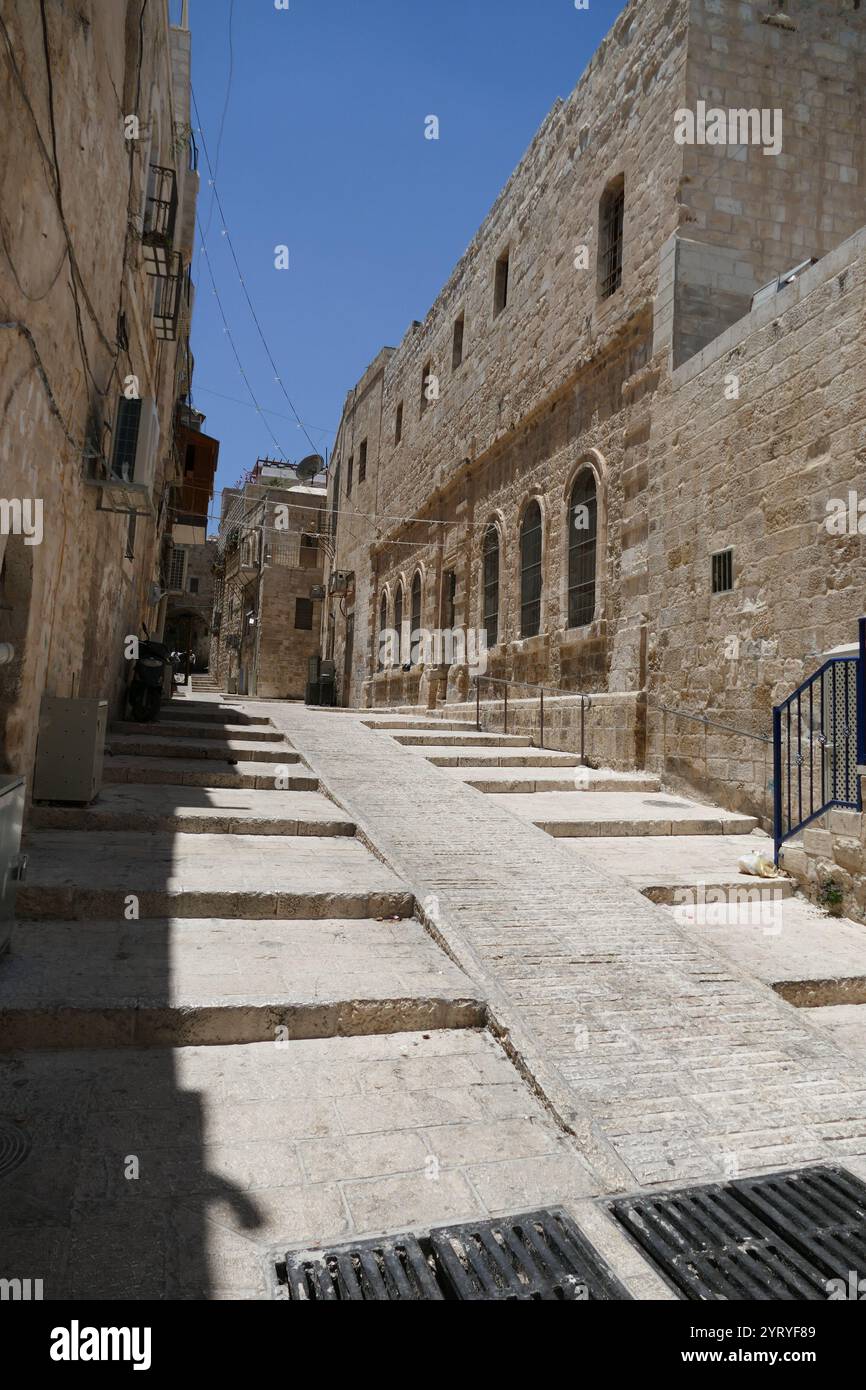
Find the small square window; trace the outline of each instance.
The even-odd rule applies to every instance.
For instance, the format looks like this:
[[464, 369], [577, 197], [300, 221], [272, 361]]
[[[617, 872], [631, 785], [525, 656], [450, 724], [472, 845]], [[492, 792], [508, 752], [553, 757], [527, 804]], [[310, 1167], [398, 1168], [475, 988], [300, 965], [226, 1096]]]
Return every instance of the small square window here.
[[360, 446], [358, 473], [358, 480], [359, 484], [365, 481], [367, 464], [367, 440], [363, 440]]
[[188, 584], [188, 590], [190, 594], [199, 594], [199, 577], [190, 577]]
[[721, 594], [733, 591], [733, 552], [732, 547], [711, 555], [712, 577], [712, 594]]
[[452, 360], [452, 370], [457, 370], [462, 363], [463, 359], [465, 316], [461, 313], [455, 321], [453, 331]]
[[397, 407], [395, 419], [395, 436], [394, 441], [396, 446], [401, 442], [403, 429], [403, 402], [401, 401]]
[[310, 598], [298, 597], [295, 601], [295, 619], [294, 626], [296, 630], [306, 630], [311, 631], [313, 626], [313, 603]]
[[494, 315], [501, 313], [505, 308], [508, 302], [510, 253], [506, 251], [496, 260], [495, 271], [494, 296]]

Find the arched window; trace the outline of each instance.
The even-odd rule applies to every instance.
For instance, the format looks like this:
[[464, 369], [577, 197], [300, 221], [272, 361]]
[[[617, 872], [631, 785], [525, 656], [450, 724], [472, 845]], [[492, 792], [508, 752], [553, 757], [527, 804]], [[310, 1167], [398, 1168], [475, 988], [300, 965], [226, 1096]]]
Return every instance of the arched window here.
[[500, 558], [499, 535], [496, 526], [491, 524], [485, 533], [483, 547], [483, 626], [486, 631], [486, 643], [488, 648], [494, 647], [498, 641], [499, 576], [500, 570]]
[[394, 627], [396, 632], [397, 652], [397, 664], [402, 664], [403, 654], [403, 635], [402, 631], [403, 621], [403, 589], [402, 584], [399, 584], [396, 591], [394, 609]]
[[595, 476], [590, 468], [584, 468], [579, 472], [571, 491], [568, 513], [569, 537], [568, 562], [568, 627], [585, 626], [593, 621], [596, 603], [597, 526], [598, 521], [597, 492]]
[[385, 645], [387, 629], [387, 611], [388, 607], [387, 600], [387, 593], [383, 591], [381, 596], [379, 618], [378, 649], [377, 670], [381, 671], [385, 669]]
[[542, 520], [540, 507], [537, 501], [532, 501], [525, 511], [520, 532], [521, 594], [521, 638], [531, 637], [539, 634], [541, 617], [542, 575]]
[[417, 571], [413, 579], [411, 591], [411, 621], [409, 663], [413, 665], [419, 664], [420, 659], [420, 640], [421, 618], [422, 586], [420, 571]]

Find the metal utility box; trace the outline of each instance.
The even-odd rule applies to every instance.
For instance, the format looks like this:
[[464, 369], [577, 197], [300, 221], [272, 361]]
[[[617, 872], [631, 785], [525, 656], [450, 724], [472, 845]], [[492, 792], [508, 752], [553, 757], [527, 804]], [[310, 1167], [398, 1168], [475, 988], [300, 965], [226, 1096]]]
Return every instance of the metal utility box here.
[[23, 879], [27, 859], [20, 852], [25, 800], [25, 786], [23, 777], [0, 775], [0, 956], [8, 949], [15, 913], [15, 900], [18, 882]]
[[44, 696], [41, 707], [33, 791], [34, 800], [89, 803], [95, 798], [101, 786], [104, 749], [107, 723], [108, 701], [96, 698], [63, 698]]

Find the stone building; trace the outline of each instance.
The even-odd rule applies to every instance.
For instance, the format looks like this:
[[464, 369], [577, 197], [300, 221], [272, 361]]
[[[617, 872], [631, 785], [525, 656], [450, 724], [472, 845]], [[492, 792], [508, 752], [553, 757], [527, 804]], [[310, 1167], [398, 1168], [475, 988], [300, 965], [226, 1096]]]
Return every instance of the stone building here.
[[[398, 706], [474, 700], [474, 674], [489, 702], [509, 686], [513, 727], [536, 727], [539, 700], [528, 683], [548, 686], [547, 735], [561, 747], [578, 748], [582, 720], [590, 760], [617, 766], [649, 766], [732, 805], [765, 813], [770, 792], [767, 747], [772, 707], [812, 670], [822, 651], [853, 636], [864, 601], [863, 537], [829, 535], [825, 523], [829, 501], [862, 484], [865, 442], [866, 13], [852, 0], [792, 0], [784, 7], [756, 0], [632, 0], [615, 24], [570, 97], [556, 104], [423, 322], [414, 322], [397, 348], [384, 348], [348, 394], [333, 454], [328, 501], [336, 571], [349, 575], [349, 603], [331, 598], [322, 633], [344, 675], [344, 704]], [[456, 630], [487, 651], [474, 661], [412, 637]], [[379, 635], [403, 628], [402, 650], [383, 649]]]
[[326, 494], [324, 484], [300, 479], [294, 466], [261, 459], [242, 488], [223, 490], [216, 564], [211, 671], [223, 691], [274, 698], [304, 699], [310, 657], [318, 654], [322, 604], [315, 592], [323, 583], [324, 547], [323, 519]]
[[201, 671], [207, 668], [209, 662], [214, 591], [214, 568], [217, 552], [216, 539], [206, 537], [219, 453], [219, 442], [203, 432], [204, 415], [185, 406], [178, 414], [177, 443], [183, 463], [183, 483], [176, 493], [171, 532], [172, 546], [166, 570], [167, 604], [164, 638], [170, 649], [195, 655], [194, 670]]
[[198, 185], [189, 114], [190, 39], [185, 2], [180, 26], [170, 26], [167, 5], [79, 0], [74, 6], [7, 0], [0, 21], [0, 125], [3, 153], [0, 163], [0, 374], [3, 402], [0, 436], [0, 643], [7, 660], [0, 668], [0, 758], [6, 771], [31, 774], [42, 695], [108, 697], [112, 715], [119, 713], [128, 672], [123, 640], [146, 624], [152, 635], [161, 635], [165, 614], [165, 561], [173, 489], [183, 478], [175, 437], [176, 405], [189, 390], [192, 367], [188, 349], [192, 294], [189, 278]]

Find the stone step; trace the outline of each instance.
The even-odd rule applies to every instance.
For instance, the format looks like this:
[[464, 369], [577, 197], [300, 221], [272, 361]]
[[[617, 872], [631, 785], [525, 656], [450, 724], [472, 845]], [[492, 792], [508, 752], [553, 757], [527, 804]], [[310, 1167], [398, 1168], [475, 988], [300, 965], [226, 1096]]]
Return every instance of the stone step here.
[[122, 831], [172, 831], [214, 834], [352, 836], [356, 826], [350, 817], [324, 796], [314, 792], [202, 787], [177, 787], [173, 793], [164, 786], [132, 783], [104, 786], [95, 802], [88, 806], [33, 806], [28, 822], [31, 829]]
[[[740, 857], [760, 849], [772, 861], [772, 840], [760, 830], [748, 835], [664, 835], [631, 837], [625, 846], [622, 838], [615, 836], [593, 838], [591, 851], [594, 864], [614, 878], [623, 879], [654, 902], [672, 904], [693, 900], [697, 887], [723, 889], [733, 902], [738, 894], [760, 885], [786, 897], [793, 893], [793, 884], [785, 874], [766, 879], [742, 873], [737, 866]], [[584, 855], [586, 847], [578, 840], [565, 839], [562, 845]]]
[[460, 747], [469, 749], [474, 748], [532, 748], [532, 741], [528, 736], [479, 732], [473, 729], [464, 733], [453, 731], [448, 733], [430, 732], [409, 733], [393, 732], [390, 736], [397, 742], [406, 746], [439, 748]]
[[409, 916], [413, 909], [413, 896], [402, 881], [354, 838], [299, 836], [284, 839], [235, 834], [228, 854], [224, 836], [204, 833], [185, 835], [159, 833], [35, 831], [28, 839], [29, 859], [26, 882], [18, 889], [17, 906], [19, 919], [124, 920], [130, 894], [138, 900], [139, 917], [232, 917], [237, 919]]
[[809, 1010], [808, 1018], [810, 1023], [835, 1042], [846, 1055], [855, 1059], [861, 1067], [866, 1067], [866, 1004], [844, 1004]]
[[170, 919], [136, 923], [48, 921], [21, 925], [15, 930], [10, 954], [0, 962], [0, 1049], [215, 1045], [478, 1027], [485, 1022], [485, 1009], [478, 990], [414, 920], [333, 919], [299, 920]]
[[499, 798], [505, 808], [557, 837], [714, 835], [721, 834], [749, 834], [757, 825], [757, 818], [723, 810], [667, 794], [649, 795], [627, 792], [599, 792], [589, 798], [580, 792], [561, 792], [552, 794], [536, 793], [531, 795], [507, 794]]
[[793, 1006], [819, 1011], [826, 1006], [866, 1003], [866, 926], [846, 919], [834, 918], [800, 896], [774, 897], [771, 884], [755, 879], [750, 896], [741, 891], [737, 900], [725, 905], [708, 900], [704, 891], [697, 902], [670, 908], [676, 922], [694, 937], [708, 943], [743, 970], [772, 987]]
[[202, 703], [187, 699], [177, 698], [168, 705], [162, 705], [162, 715], [174, 721], [182, 721], [267, 727], [273, 727], [271, 719], [218, 703]]
[[281, 765], [263, 762], [243, 762], [237, 765], [210, 759], [187, 760], [141, 756], [123, 757], [107, 757], [103, 766], [103, 781], [108, 784], [123, 783], [196, 786], [210, 788], [235, 787], [274, 791], [278, 776], [283, 790], [313, 792], [319, 789], [319, 778], [302, 767], [297, 756], [292, 755], [291, 760], [287, 757], [281, 768], [286, 775], [279, 777]]
[[489, 794], [585, 791], [589, 792], [612, 791], [640, 791], [653, 792], [659, 790], [659, 779], [643, 772], [630, 773], [582, 766], [578, 757], [574, 772], [564, 773], [558, 766], [547, 763], [537, 766], [531, 765], [523, 771], [510, 765], [488, 766], [485, 760], [483, 773], [474, 767], [467, 767], [462, 757], [458, 766], [447, 764], [446, 769], [448, 775], [480, 791]]
[[300, 762], [299, 755], [285, 743], [275, 744], [258, 741], [198, 739], [163, 737], [157, 734], [147, 736], [111, 734], [106, 745], [106, 752], [113, 756], [143, 756], [167, 758], [231, 760], [290, 764]]
[[172, 738], [219, 741], [226, 743], [244, 741], [284, 743], [284, 735], [273, 727], [221, 724], [214, 721], [206, 722], [196, 722], [181, 720], [161, 720], [157, 723], [138, 723], [131, 721], [121, 721], [112, 723], [109, 730], [110, 736]]
[[[469, 750], [450, 751], [443, 746], [424, 750], [424, 756], [435, 766], [447, 768], [573, 768], [582, 765], [579, 755], [548, 750], [527, 748], [517, 748], [513, 750], [486, 747]], [[568, 787], [574, 789], [573, 778]]]
[[417, 718], [385, 716], [379, 717], [373, 716], [360, 721], [364, 726], [377, 730], [391, 731], [395, 730], [408, 732], [417, 731], [466, 731], [469, 726], [466, 721], [438, 719], [421, 719]]

